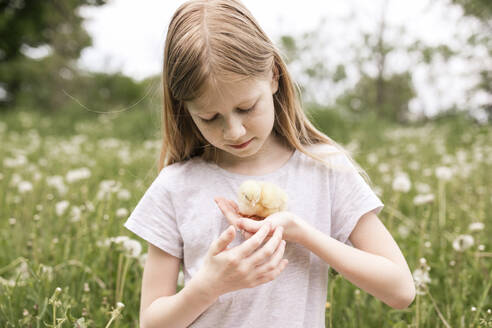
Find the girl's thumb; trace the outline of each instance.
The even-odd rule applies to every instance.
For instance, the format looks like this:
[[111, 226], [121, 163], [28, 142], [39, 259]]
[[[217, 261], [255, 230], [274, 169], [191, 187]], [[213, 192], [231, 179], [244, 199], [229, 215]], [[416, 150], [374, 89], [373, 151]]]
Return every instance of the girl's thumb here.
[[221, 252], [225, 250], [230, 243], [235, 239], [235, 230], [234, 226], [230, 225], [225, 231], [224, 230], [215, 242], [214, 246], [212, 250], [212, 255], [216, 255]]

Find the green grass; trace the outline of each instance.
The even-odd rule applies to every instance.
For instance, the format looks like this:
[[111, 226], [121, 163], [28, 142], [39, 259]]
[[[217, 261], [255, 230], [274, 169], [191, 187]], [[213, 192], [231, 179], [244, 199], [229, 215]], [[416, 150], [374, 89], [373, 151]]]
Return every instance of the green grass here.
[[[57, 116], [23, 110], [11, 111], [0, 116], [0, 327], [43, 327], [47, 326], [72, 327], [76, 326], [101, 327], [111, 326], [137, 327], [143, 255], [146, 243], [139, 241], [144, 248], [139, 256], [132, 257], [121, 244], [108, 242], [110, 237], [125, 236], [135, 239], [122, 225], [156, 175], [159, 152], [159, 109], [136, 109], [115, 115], [98, 116], [72, 110]], [[352, 150], [356, 160], [368, 173], [385, 206], [379, 216], [399, 245], [413, 272], [420, 267], [419, 260], [425, 257], [431, 280], [408, 309], [395, 310], [355, 286], [331, 269], [326, 316], [327, 327], [492, 327], [491, 301], [492, 261], [491, 239], [492, 199], [492, 130], [490, 126], [476, 126], [462, 117], [448, 118], [432, 123], [404, 127], [377, 120], [370, 116], [342, 117], [335, 112], [314, 111], [312, 115], [316, 125], [334, 139]], [[395, 191], [392, 185], [397, 172], [405, 172], [412, 184], [408, 192]], [[460, 235], [471, 235], [475, 242], [468, 248], [458, 252], [453, 247], [453, 242]], [[71, 183], [67, 178], [67, 172], [86, 167], [91, 175]], [[436, 178], [435, 169], [443, 166], [451, 168], [454, 173], [448, 182]], [[414, 197], [423, 193], [434, 194], [433, 203], [414, 205]], [[483, 230], [469, 231], [469, 224], [480, 221], [484, 226]], [[123, 302], [126, 307], [114, 312], [117, 302]], [[56, 175], [62, 184], [50, 183]], [[69, 203], [64, 212], [62, 200]], [[62, 291], [53, 298], [56, 287]]]

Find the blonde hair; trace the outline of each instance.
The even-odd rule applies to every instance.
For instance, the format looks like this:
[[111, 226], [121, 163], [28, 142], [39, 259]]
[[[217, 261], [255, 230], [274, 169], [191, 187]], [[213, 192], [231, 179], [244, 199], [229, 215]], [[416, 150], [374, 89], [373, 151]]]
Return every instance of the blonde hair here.
[[307, 149], [310, 145], [325, 144], [334, 146], [348, 157], [352, 163], [369, 183], [369, 178], [343, 147], [315, 128], [306, 116], [299, 101], [300, 91], [292, 79], [278, 49], [274, 45], [245, 6], [238, 0], [190, 0], [181, 5], [174, 14], [170, 22], [165, 43], [163, 73], [162, 146], [159, 163], [159, 171], [164, 167], [199, 155], [206, 161], [212, 161], [216, 155], [216, 149], [207, 142], [195, 125], [184, 104], [199, 97], [219, 80], [232, 82], [233, 77], [256, 78], [265, 77], [271, 70], [278, 79], [278, 91], [273, 95], [275, 115], [273, 133], [279, 136], [291, 149], [297, 149], [312, 158], [326, 164], [323, 158]]

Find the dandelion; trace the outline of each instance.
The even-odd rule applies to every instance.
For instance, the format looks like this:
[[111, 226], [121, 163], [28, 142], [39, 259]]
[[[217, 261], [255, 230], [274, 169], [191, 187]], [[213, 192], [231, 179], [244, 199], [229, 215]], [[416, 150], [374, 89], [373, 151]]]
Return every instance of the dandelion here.
[[379, 172], [384, 173], [388, 172], [390, 168], [388, 164], [384, 163], [381, 163], [378, 167]]
[[455, 250], [459, 252], [462, 252], [467, 249], [471, 247], [474, 243], [474, 238], [470, 235], [460, 235], [453, 241], [452, 245]]
[[70, 204], [67, 200], [62, 200], [64, 201], [57, 202], [55, 206], [55, 210], [57, 215], [60, 216], [62, 216], [65, 212], [66, 211]]
[[121, 188], [121, 183], [113, 180], [104, 180], [100, 182], [99, 186], [99, 190], [96, 196], [98, 200], [102, 200], [108, 197], [109, 197], [110, 194], [119, 192]]
[[472, 312], [474, 312], [478, 309], [474, 306], [472, 306], [471, 309]]
[[29, 192], [33, 190], [33, 184], [28, 181], [20, 181], [18, 185], [17, 185], [19, 193], [23, 194]]
[[425, 243], [424, 241], [424, 245], [426, 248], [430, 248], [431, 246], [432, 245], [430, 241], [426, 241]]
[[425, 288], [427, 284], [431, 282], [428, 272], [422, 269], [416, 269], [412, 274], [414, 281], [416, 289], [416, 293], [419, 295], [424, 295], [425, 293]]
[[485, 245], [481, 244], [478, 246], [478, 250], [480, 251], [484, 251], [485, 249]]
[[27, 159], [24, 155], [20, 154], [19, 154], [14, 158], [5, 158], [3, 162], [4, 167], [11, 168], [17, 168], [26, 164], [27, 164]]
[[416, 196], [415, 196], [413, 200], [413, 203], [418, 206], [419, 205], [427, 204], [433, 202], [435, 198], [436, 197], [432, 194], [420, 194]]
[[405, 238], [409, 235], [410, 231], [408, 227], [402, 225], [398, 227], [398, 232], [401, 237]]
[[127, 209], [125, 208], [119, 208], [118, 210], [117, 208], [116, 215], [118, 218], [122, 218], [126, 217], [129, 213]]
[[138, 257], [138, 260], [141, 267], [144, 267], [145, 266], [145, 262], [147, 258], [148, 254], [149, 253], [145, 253]]
[[377, 163], [378, 160], [378, 156], [376, 154], [372, 153], [370, 153], [367, 157], [367, 159], [370, 164], [374, 164]]
[[121, 316], [121, 313], [125, 305], [123, 303], [119, 302], [117, 302], [116, 307], [110, 312], [111, 316], [110, 320], [106, 326], [105, 328], [108, 328], [114, 320], [115, 320]]
[[121, 189], [117, 194], [117, 198], [120, 200], [129, 200], [131, 196], [131, 193], [126, 189]]
[[438, 179], [444, 181], [448, 181], [452, 178], [453, 174], [452, 170], [448, 167], [444, 166], [440, 166], [435, 169], [435, 174]]
[[71, 217], [70, 220], [72, 222], [79, 222], [81, 218], [81, 214], [82, 212], [79, 206], [73, 206], [71, 210], [70, 217]]
[[80, 168], [69, 171], [66, 175], [66, 179], [68, 183], [72, 183], [81, 180], [89, 178], [91, 176], [91, 172], [88, 168], [84, 167]]
[[54, 175], [56, 176], [50, 176], [46, 178], [46, 183], [47, 185], [56, 189], [60, 195], [65, 195], [67, 191], [67, 188], [63, 180], [63, 177], [59, 175]]
[[478, 231], [480, 231], [484, 229], [484, 224], [481, 222], [474, 222], [470, 224], [468, 228], [471, 232]]
[[431, 187], [427, 184], [419, 182], [417, 183], [416, 183], [415, 187], [418, 193], [422, 194], [426, 194], [430, 193], [431, 189]]
[[10, 225], [15, 225], [16, 223], [16, 219], [14, 218], [9, 218], [8, 221]]
[[399, 173], [395, 178], [392, 185], [393, 189], [394, 190], [400, 192], [405, 192], [405, 193], [409, 191], [411, 187], [411, 183], [409, 179], [407, 174], [403, 173]]

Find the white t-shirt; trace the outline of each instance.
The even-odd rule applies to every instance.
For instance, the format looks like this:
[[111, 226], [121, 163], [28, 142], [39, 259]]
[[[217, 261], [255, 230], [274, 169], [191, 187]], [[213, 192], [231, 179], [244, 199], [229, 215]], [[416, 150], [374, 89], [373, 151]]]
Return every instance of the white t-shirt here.
[[[360, 217], [371, 210], [378, 214], [384, 205], [352, 165], [348, 158], [330, 144], [316, 147], [324, 151], [338, 153], [327, 158], [332, 165], [328, 167], [297, 150], [285, 164], [274, 172], [259, 176], [251, 176], [233, 173], [198, 157], [163, 168], [157, 177], [145, 193], [124, 225], [128, 229], [150, 243], [174, 256], [182, 259], [185, 282], [189, 281], [202, 265], [209, 245], [230, 225], [214, 201], [214, 197], [220, 196], [237, 201], [237, 190], [243, 181], [250, 179], [273, 182], [288, 194], [288, 209], [321, 231], [341, 242], [353, 246], [348, 239]], [[284, 256], [289, 262], [283, 272], [274, 280], [253, 288], [237, 290], [223, 295], [193, 322], [189, 327], [256, 327], [301, 327], [318, 328], [325, 327], [325, 310], [329, 265], [300, 244], [287, 242]], [[242, 236], [238, 233], [231, 247], [242, 242]]]

